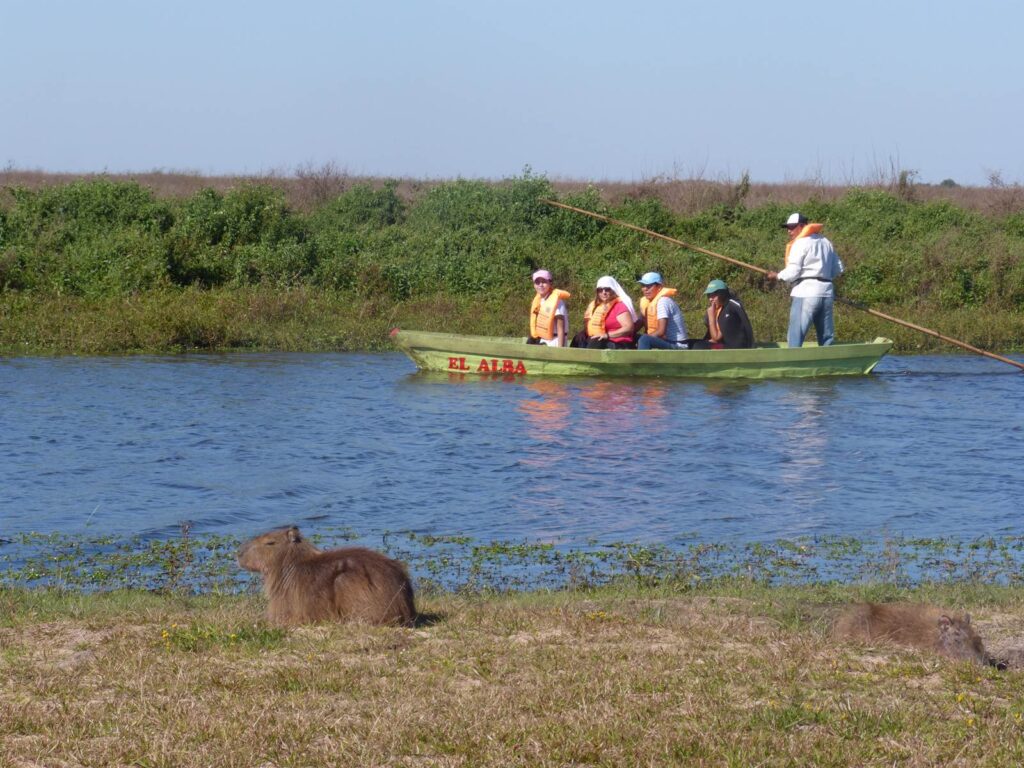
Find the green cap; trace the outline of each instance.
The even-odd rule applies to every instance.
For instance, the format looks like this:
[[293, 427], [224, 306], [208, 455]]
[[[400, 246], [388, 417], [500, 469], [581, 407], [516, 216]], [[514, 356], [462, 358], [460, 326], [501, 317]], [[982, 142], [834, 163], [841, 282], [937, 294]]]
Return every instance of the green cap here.
[[713, 279], [708, 285], [704, 293], [708, 295], [724, 290], [728, 290], [726, 283], [720, 279]]

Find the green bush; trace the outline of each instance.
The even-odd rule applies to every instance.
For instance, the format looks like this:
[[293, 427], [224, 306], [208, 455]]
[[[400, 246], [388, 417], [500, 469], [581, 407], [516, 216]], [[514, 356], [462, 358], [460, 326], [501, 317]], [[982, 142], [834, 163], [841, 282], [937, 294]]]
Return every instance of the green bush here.
[[391, 181], [378, 191], [367, 185], [357, 185], [316, 211], [312, 217], [311, 226], [317, 231], [349, 230], [364, 227], [379, 229], [400, 224], [405, 218], [405, 207], [395, 191], [396, 183]]
[[133, 182], [113, 182], [101, 179], [92, 181], [78, 181], [65, 185], [46, 187], [36, 191], [18, 187], [9, 190], [15, 204], [6, 215], [6, 241], [31, 245], [43, 237], [54, 244], [64, 244], [84, 235], [94, 234], [129, 225], [154, 234], [166, 232], [172, 224], [172, 214], [167, 204], [155, 200], [150, 191]]
[[239, 246], [233, 250], [234, 273], [233, 283], [237, 285], [250, 285], [264, 283], [283, 287], [301, 285], [315, 272], [316, 261], [313, 248], [307, 244], [294, 242], [280, 242], [278, 243], [258, 243]]
[[49, 282], [48, 287], [57, 293], [94, 298], [104, 296], [129, 294], [169, 285], [167, 254], [162, 241], [139, 229], [128, 227], [78, 239], [69, 245], [60, 259], [54, 262], [46, 278]]
[[317, 233], [314, 237], [313, 247], [317, 257], [316, 267], [312, 277], [314, 284], [340, 291], [352, 290], [356, 287], [360, 258], [364, 245], [362, 237], [355, 234], [339, 231]]
[[553, 208], [541, 202], [541, 198], [554, 198], [555, 194], [549, 182], [542, 177], [533, 176], [527, 167], [523, 177], [508, 179], [499, 184], [476, 181], [462, 180], [441, 184], [429, 190], [410, 213], [409, 218], [414, 227], [427, 229], [462, 230], [481, 232], [506, 231], [521, 231], [534, 228], [544, 219], [552, 214]]
[[[32, 190], [11, 188], [0, 208], [0, 291], [95, 297], [114, 297], [168, 287], [314, 286], [396, 301], [446, 294], [478, 299], [532, 295], [529, 274], [540, 266], [554, 271], [558, 285], [588, 300], [598, 276], [612, 274], [626, 285], [644, 271], [657, 270], [690, 301], [713, 276], [747, 290], [759, 286], [758, 276], [709, 256], [542, 202], [555, 196], [551, 183], [526, 169], [522, 176], [495, 183], [460, 180], [433, 186], [416, 203], [402, 203], [392, 182], [378, 189], [359, 184], [307, 214], [290, 210], [281, 191], [268, 184], [247, 184], [223, 193], [207, 188], [181, 201], [158, 201], [140, 185], [99, 179]], [[810, 200], [798, 205], [770, 203], [748, 210], [740, 197], [687, 217], [676, 216], [656, 197], [630, 198], [610, 209], [598, 189], [591, 187], [562, 198], [569, 204], [609, 216], [760, 267], [779, 269], [786, 239], [778, 224], [795, 208], [823, 224], [849, 269], [839, 286], [840, 293], [869, 304], [919, 306], [937, 311], [990, 305], [1006, 309], [1024, 306], [1024, 214], [992, 218], [958, 208], [946, 202], [917, 203], [880, 190], [855, 189], [832, 203]]]
[[1024, 213], [1017, 213], [1005, 217], [1002, 222], [1002, 227], [1006, 234], [1017, 238], [1024, 239]]
[[[552, 212], [541, 219], [539, 230], [542, 237], [548, 241], [580, 245], [590, 241], [609, 225], [602, 221], [568, 210], [548, 206]], [[566, 195], [560, 202], [609, 217], [611, 213], [601, 199], [600, 191], [591, 185], [582, 193]]]

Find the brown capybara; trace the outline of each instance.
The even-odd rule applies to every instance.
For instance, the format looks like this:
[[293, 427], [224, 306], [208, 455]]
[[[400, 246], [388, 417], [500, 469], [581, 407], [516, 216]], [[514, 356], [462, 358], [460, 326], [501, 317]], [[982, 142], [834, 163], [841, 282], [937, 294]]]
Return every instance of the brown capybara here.
[[839, 615], [833, 627], [833, 636], [839, 639], [850, 639], [864, 641], [889, 641], [903, 645], [933, 651], [955, 660], [967, 660], [982, 664], [997, 664], [987, 655], [980, 637], [971, 626], [969, 614], [958, 615], [937, 607], [920, 604], [902, 603], [863, 603], [850, 606]]
[[303, 538], [295, 526], [267, 532], [253, 538], [240, 547], [237, 557], [240, 567], [262, 574], [265, 593], [269, 601], [267, 615], [269, 622], [285, 625], [331, 620], [352, 620], [378, 624], [412, 625], [416, 616], [412, 585], [404, 564], [364, 547], [321, 551]]

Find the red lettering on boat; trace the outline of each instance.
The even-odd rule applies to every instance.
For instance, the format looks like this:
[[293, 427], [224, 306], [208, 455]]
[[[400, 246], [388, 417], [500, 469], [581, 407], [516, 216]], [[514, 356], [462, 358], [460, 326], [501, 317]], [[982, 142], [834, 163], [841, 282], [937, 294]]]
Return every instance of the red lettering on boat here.
[[[525, 365], [522, 360], [505, 359], [492, 359], [482, 358], [479, 363], [476, 370], [479, 373], [509, 374], [516, 375], [524, 375], [528, 373]], [[459, 369], [462, 370], [469, 370], [468, 366]]]

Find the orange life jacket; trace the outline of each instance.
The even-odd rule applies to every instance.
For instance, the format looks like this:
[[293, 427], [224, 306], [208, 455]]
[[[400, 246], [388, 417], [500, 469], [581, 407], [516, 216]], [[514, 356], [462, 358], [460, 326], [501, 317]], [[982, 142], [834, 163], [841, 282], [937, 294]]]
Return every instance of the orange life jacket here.
[[611, 304], [597, 304], [596, 300], [591, 302], [585, 314], [587, 321], [587, 332], [588, 336], [597, 336], [605, 333], [605, 322], [608, 312], [620, 301], [616, 298]]
[[546, 298], [542, 300], [539, 294], [535, 294], [531, 308], [530, 327], [531, 337], [549, 340], [555, 338], [553, 319], [557, 308], [558, 302], [570, 298], [571, 294], [563, 290], [553, 288]]
[[640, 311], [646, 320], [646, 333], [652, 335], [656, 332], [658, 327], [657, 308], [658, 302], [661, 297], [670, 297], [675, 295], [678, 291], [673, 288], [667, 288], [663, 286], [655, 296], [650, 301], [644, 296], [640, 301]]
[[788, 266], [789, 262], [789, 255], [792, 244], [798, 239], [813, 234], [817, 234], [821, 232], [823, 228], [823, 225], [819, 223], [810, 223], [805, 225], [798, 236], [788, 241], [785, 248], [785, 262], [784, 266]]

